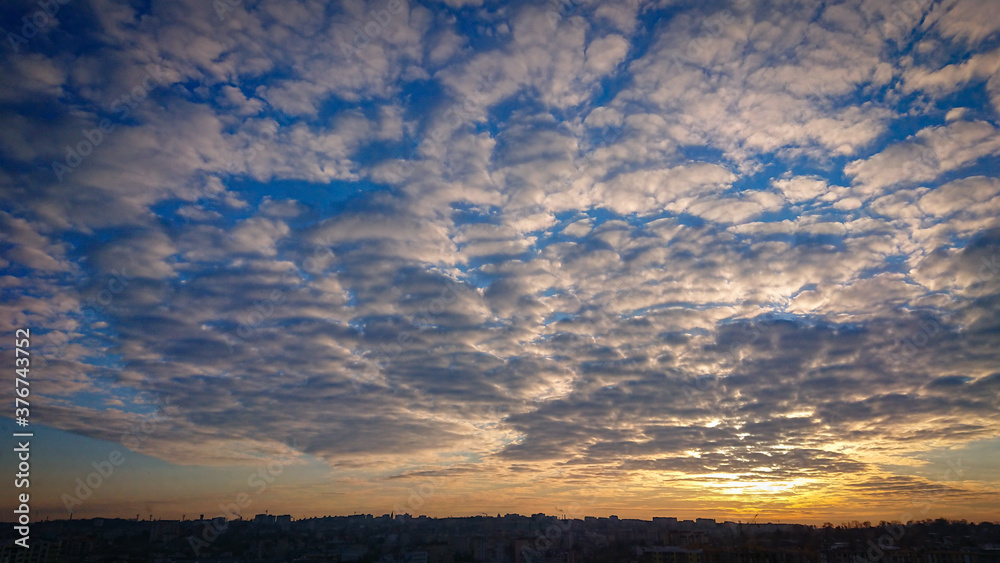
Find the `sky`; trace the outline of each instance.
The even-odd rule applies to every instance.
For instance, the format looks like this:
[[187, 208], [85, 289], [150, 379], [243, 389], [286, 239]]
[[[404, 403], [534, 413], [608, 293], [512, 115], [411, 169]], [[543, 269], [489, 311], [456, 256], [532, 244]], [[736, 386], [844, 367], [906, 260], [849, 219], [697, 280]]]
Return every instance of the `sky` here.
[[[946, 518], [999, 521], [1000, 497], [1000, 23], [993, 0], [707, 1], [700, 0], [496, 2], [487, 0], [205, 1], [16, 0], [3, 5], [0, 65], [0, 362], [15, 366], [15, 330], [30, 329], [31, 508], [38, 518], [290, 514], [296, 517], [391, 512], [440, 517], [515, 512], [643, 518], [666, 516], [812, 523]], [[3, 435], [21, 431], [10, 408], [0, 413]], [[13, 456], [3, 455], [4, 474], [15, 472]], [[13, 404], [13, 381], [2, 393]]]

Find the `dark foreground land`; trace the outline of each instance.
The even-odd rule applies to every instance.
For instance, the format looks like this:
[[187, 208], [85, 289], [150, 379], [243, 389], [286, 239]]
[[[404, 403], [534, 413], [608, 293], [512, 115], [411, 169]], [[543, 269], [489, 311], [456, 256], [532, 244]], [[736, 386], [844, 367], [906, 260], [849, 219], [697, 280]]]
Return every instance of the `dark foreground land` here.
[[1000, 563], [1000, 524], [955, 522], [942, 519], [905, 523], [855, 523], [817, 527], [791, 524], [716, 522], [712, 520], [682, 521], [672, 518], [655, 518], [651, 521], [609, 518], [562, 519], [542, 514], [527, 516], [441, 518], [360, 515], [293, 520], [288, 516], [259, 515], [252, 520], [199, 519], [186, 521], [99, 519], [41, 522], [32, 525], [29, 550], [14, 544], [13, 524], [5, 526], [0, 562], [69, 561], [103, 562], [238, 561], [347, 561], [389, 563], [449, 563], [472, 562], [497, 563], [543, 562], [796, 563]]

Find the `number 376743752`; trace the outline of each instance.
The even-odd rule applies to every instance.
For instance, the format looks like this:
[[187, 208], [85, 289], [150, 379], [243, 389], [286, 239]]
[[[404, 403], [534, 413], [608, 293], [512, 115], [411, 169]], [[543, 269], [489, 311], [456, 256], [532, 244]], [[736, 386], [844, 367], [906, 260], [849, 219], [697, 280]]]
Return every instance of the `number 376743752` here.
[[30, 393], [29, 386], [30, 350], [30, 329], [17, 329], [15, 336], [15, 369], [16, 373], [15, 382], [15, 416], [17, 424], [22, 427], [28, 425], [29, 407], [28, 397]]

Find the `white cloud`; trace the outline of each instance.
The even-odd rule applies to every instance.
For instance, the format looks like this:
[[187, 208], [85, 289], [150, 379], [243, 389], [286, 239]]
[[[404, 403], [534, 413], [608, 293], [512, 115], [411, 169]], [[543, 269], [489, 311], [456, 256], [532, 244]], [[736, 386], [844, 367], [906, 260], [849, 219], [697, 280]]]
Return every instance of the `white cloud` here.
[[64, 271], [71, 271], [73, 267], [66, 257], [67, 249], [65, 245], [55, 241], [38, 230], [41, 225], [34, 225], [23, 219], [12, 215], [5, 211], [0, 212], [1, 238], [10, 248], [3, 254], [9, 263], [21, 265], [44, 273]]
[[814, 176], [797, 176], [787, 179], [776, 179], [772, 181], [772, 185], [783, 193], [788, 200], [792, 202], [800, 202], [812, 200], [826, 194], [830, 189], [827, 183], [824, 179]]
[[1000, 48], [989, 52], [975, 54], [964, 62], [951, 64], [936, 70], [923, 67], [913, 67], [906, 70], [903, 76], [903, 92], [922, 91], [937, 97], [951, 93], [973, 81], [986, 80], [986, 88], [990, 95], [994, 110], [1000, 111], [1000, 74]]
[[600, 75], [606, 74], [624, 59], [629, 47], [628, 41], [619, 35], [614, 34], [595, 39], [586, 47], [586, 65], [588, 69]]
[[274, 220], [254, 217], [240, 222], [235, 226], [230, 235], [233, 244], [232, 250], [237, 253], [259, 253], [265, 256], [276, 256], [276, 243], [289, 234], [289, 229], [285, 223]]
[[681, 211], [703, 194], [721, 191], [737, 178], [731, 171], [719, 165], [707, 163], [697, 163], [691, 165], [655, 170], [644, 170], [619, 174], [609, 180], [595, 185], [595, 200], [599, 205], [623, 214], [634, 213], [645, 214], [658, 212], [666, 208]]
[[562, 232], [570, 236], [576, 237], [580, 237], [585, 235], [591, 231], [591, 221], [587, 219], [580, 219], [582, 220], [574, 221], [565, 227]]
[[852, 183], [859, 193], [871, 196], [893, 185], [932, 181], [945, 172], [955, 170], [973, 162], [980, 157], [1000, 153], [1000, 138], [995, 127], [984, 121], [959, 121], [943, 126], [934, 126], [923, 129], [903, 142], [891, 145], [881, 152], [863, 160], [857, 160], [844, 167], [845, 173], [853, 177]]
[[949, 122], [958, 120], [962, 118], [967, 112], [967, 108], [961, 107], [953, 108], [946, 113], [945, 120]]
[[947, 0], [934, 6], [923, 22], [923, 27], [933, 30], [947, 38], [957, 38], [973, 45], [977, 44], [992, 35], [1000, 31], [1000, 24], [995, 17], [995, 5], [989, 0]]

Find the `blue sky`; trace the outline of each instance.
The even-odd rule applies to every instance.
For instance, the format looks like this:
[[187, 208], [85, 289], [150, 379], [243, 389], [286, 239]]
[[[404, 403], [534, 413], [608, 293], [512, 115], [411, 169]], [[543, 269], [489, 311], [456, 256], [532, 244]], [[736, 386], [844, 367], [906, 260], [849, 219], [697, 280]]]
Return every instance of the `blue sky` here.
[[[42, 514], [67, 516], [66, 494], [116, 447], [136, 424], [160, 417], [115, 477], [74, 509], [77, 515], [207, 514], [243, 488], [252, 469], [276, 460], [288, 468], [267, 491], [270, 510], [302, 515], [401, 510], [434, 515], [545, 511], [585, 495], [588, 514], [748, 517], [759, 512], [774, 520], [900, 519], [917, 495], [934, 493], [934, 516], [995, 520], [997, 435], [1000, 211], [1000, 22], [989, 0], [815, 2], [571, 1], [137, 2], [70, 0], [64, 4], [8, 3], [3, 13], [0, 157], [0, 288], [4, 334], [28, 326], [34, 337], [32, 418], [62, 463], [40, 471]], [[409, 507], [413, 488], [430, 484], [435, 493]]]

